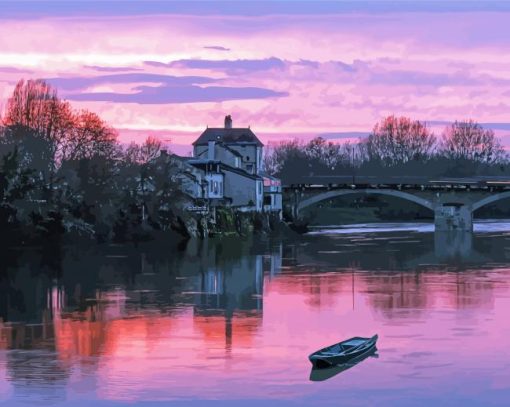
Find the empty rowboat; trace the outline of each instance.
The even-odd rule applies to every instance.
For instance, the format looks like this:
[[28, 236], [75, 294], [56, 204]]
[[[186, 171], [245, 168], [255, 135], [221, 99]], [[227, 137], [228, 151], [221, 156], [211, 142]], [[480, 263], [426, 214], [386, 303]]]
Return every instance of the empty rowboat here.
[[379, 335], [375, 335], [370, 338], [354, 337], [344, 341], [319, 350], [311, 354], [308, 358], [315, 368], [319, 368], [328, 367], [348, 362], [352, 359], [359, 357], [374, 350]]

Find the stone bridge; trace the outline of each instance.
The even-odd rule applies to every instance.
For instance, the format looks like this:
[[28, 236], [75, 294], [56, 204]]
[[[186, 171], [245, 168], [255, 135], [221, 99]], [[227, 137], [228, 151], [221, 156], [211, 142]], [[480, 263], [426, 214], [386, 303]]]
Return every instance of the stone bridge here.
[[[322, 201], [330, 200], [342, 196], [358, 194], [391, 196], [409, 201], [431, 210], [434, 214], [435, 230], [458, 230], [471, 231], [473, 227], [473, 212], [484, 206], [510, 197], [510, 179], [481, 177], [477, 178], [448, 179], [430, 180], [419, 177], [411, 182], [409, 178], [399, 179], [392, 177], [392, 182], [374, 177], [357, 177], [355, 182], [337, 182], [301, 184], [295, 184], [284, 186], [284, 200], [287, 210], [291, 213], [294, 220], [299, 219], [303, 210]], [[334, 180], [339, 181], [338, 177]]]

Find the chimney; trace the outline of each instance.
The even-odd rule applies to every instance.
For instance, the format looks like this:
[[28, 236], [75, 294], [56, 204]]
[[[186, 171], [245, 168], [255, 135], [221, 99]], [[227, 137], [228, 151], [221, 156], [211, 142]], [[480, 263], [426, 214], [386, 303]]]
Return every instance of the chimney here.
[[208, 144], [208, 160], [214, 160], [215, 158], [215, 141], [209, 141]]
[[226, 117], [225, 115], [225, 128], [227, 129], [231, 129], [232, 127], [232, 120], [231, 115], [227, 115]]

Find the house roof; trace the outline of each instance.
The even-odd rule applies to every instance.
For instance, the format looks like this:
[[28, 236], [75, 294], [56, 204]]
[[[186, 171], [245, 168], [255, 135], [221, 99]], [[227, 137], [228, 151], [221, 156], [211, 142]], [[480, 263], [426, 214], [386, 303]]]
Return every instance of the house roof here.
[[194, 146], [199, 145], [206, 145], [209, 141], [213, 141], [227, 143], [252, 144], [259, 146], [263, 146], [262, 142], [257, 137], [251, 130], [250, 128], [207, 128], [199, 137], [196, 141], [192, 143]]
[[221, 163], [220, 168], [224, 171], [233, 172], [231, 173], [236, 173], [239, 175], [255, 180], [263, 180], [261, 179], [263, 178], [256, 174], [251, 174], [240, 168], [238, 168], [232, 167], [223, 163]]
[[219, 168], [223, 171], [232, 172], [251, 179], [256, 180], [263, 180], [259, 175], [249, 173], [244, 170], [240, 168], [236, 168], [228, 165], [220, 161], [216, 160], [199, 159], [189, 160], [189, 164], [190, 164], [198, 168], [201, 168], [208, 164], [219, 164]]

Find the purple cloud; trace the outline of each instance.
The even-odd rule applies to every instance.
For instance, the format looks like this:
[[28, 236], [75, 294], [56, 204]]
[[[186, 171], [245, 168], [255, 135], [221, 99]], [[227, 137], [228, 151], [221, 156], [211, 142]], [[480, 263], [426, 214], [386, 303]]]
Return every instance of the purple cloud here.
[[33, 73], [33, 71], [25, 69], [22, 69], [10, 67], [1, 67], [0, 65], [0, 72], [5, 73], [10, 73], [25, 74], [29, 74]]
[[276, 57], [266, 58], [266, 59], [222, 60], [183, 59], [170, 62], [165, 64], [160, 62], [152, 61], [146, 61], [145, 64], [150, 66], [159, 67], [166, 67], [190, 69], [207, 69], [223, 71], [232, 74], [270, 70], [273, 69], [284, 69], [286, 65], [286, 62]]
[[221, 51], [229, 51], [232, 49], [221, 46], [205, 46], [202, 48], [207, 49]]
[[101, 72], [116, 72], [135, 71], [139, 71], [143, 70], [141, 68], [127, 67], [109, 67], [97, 66], [85, 65], [84, 68], [85, 68]]
[[279, 92], [268, 89], [255, 87], [224, 87], [214, 86], [204, 87], [183, 85], [185, 86], [166, 86], [154, 87], [142, 86], [135, 88], [139, 92], [130, 94], [112, 93], [80, 93], [67, 95], [67, 99], [82, 101], [104, 101], [122, 103], [153, 104], [172, 104], [187, 103], [210, 102], [219, 102], [229, 100], [258, 99], [289, 96], [286, 92]]
[[479, 75], [473, 76], [464, 72], [442, 73], [433, 73], [414, 71], [393, 70], [393, 71], [372, 72], [369, 82], [374, 83], [381, 83], [387, 85], [411, 84], [417, 86], [427, 86], [431, 87], [446, 86], [454, 86], [458, 85], [465, 86], [474, 86], [490, 84], [499, 85], [504, 85], [508, 86], [510, 80], [495, 77], [488, 75]]
[[2, 4], [2, 18], [30, 18], [74, 16], [139, 16], [163, 14], [196, 15], [230, 15], [253, 16], [280, 15], [317, 15], [353, 13], [391, 13], [414, 12], [440, 13], [453, 12], [481, 12], [485, 11], [500, 12], [510, 11], [510, 3], [503, 1], [431, 1], [427, 2], [409, 1], [330, 1], [326, 0], [280, 1], [226, 1], [222, 0], [214, 1], [163, 1], [159, 0], [131, 1], [123, 1], [121, 8], [118, 1], [110, 0], [96, 1], [92, 2], [87, 0], [63, 1], [56, 0], [42, 1], [30, 1], [7, 1]]
[[199, 76], [183, 76], [179, 77], [175, 76], [146, 73], [128, 73], [124, 74], [118, 74], [83, 77], [50, 78], [46, 80], [59, 89], [64, 90], [78, 90], [100, 84], [123, 84], [147, 82], [176, 86], [183, 86], [195, 84], [204, 84], [216, 82], [216, 79]]

